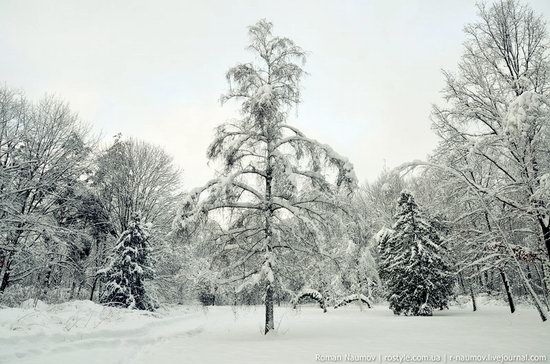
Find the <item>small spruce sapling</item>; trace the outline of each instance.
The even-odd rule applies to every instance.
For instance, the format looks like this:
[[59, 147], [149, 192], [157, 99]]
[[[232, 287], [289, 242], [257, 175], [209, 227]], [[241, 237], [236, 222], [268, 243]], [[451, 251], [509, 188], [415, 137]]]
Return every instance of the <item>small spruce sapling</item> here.
[[105, 285], [102, 293], [100, 297], [100, 302], [105, 305], [124, 307], [135, 309], [152, 311], [158, 307], [157, 301], [147, 292], [144, 284], [145, 280], [153, 278], [154, 271], [152, 266], [151, 253], [151, 248], [149, 245], [149, 233], [147, 225], [142, 223], [139, 213], [134, 213], [127, 230], [123, 232], [114, 248], [110, 261], [107, 267], [98, 272]]

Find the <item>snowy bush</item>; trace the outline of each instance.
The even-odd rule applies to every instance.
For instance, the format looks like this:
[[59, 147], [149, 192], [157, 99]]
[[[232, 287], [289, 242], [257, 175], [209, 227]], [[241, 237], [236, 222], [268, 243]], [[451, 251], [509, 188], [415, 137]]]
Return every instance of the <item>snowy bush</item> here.
[[21, 305], [25, 301], [32, 297], [35, 292], [32, 286], [26, 286], [15, 284], [10, 286], [2, 292], [0, 294], [0, 304], [10, 307], [17, 307]]
[[334, 307], [336, 309], [340, 307], [344, 306], [352, 302], [356, 302], [366, 304], [368, 308], [372, 308], [372, 305], [370, 301], [367, 297], [362, 294], [353, 294], [342, 298], [338, 300]]

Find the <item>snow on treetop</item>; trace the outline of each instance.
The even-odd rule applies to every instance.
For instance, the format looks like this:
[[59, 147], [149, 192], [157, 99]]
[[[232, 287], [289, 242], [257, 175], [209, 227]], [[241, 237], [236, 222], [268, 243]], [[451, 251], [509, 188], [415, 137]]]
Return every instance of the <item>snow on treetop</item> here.
[[545, 102], [543, 96], [537, 93], [529, 91], [526, 91], [517, 97], [510, 105], [507, 113], [504, 118], [505, 130], [510, 133], [517, 132], [522, 133], [527, 131], [537, 117], [539, 113], [538, 111]]
[[258, 88], [254, 97], [258, 103], [265, 103], [272, 102], [273, 96], [273, 90], [271, 85], [270, 84], [266, 84], [259, 87]]

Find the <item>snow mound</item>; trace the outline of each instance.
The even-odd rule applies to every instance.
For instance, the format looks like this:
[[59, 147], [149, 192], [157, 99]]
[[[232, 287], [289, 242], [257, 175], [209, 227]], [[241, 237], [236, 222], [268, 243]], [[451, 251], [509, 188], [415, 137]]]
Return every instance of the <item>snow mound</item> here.
[[81, 300], [71, 301], [60, 304], [49, 305], [39, 300], [35, 303], [33, 299], [23, 302], [19, 308], [8, 308], [0, 310], [0, 340], [22, 336], [29, 336], [56, 335], [70, 333], [80, 333], [100, 328], [110, 330], [114, 329], [119, 325], [123, 324], [135, 329], [144, 324], [153, 320], [161, 315], [149, 312], [103, 306], [88, 300]]
[[[105, 321], [97, 327], [90, 323], [83, 331], [55, 334], [51, 326], [44, 336], [30, 334], [18, 336], [12, 331], [5, 337], [0, 337], [0, 363], [41, 364], [74, 363], [99, 364], [124, 363], [140, 364], [203, 363], [314, 363], [316, 355], [332, 353], [356, 353], [390, 355], [394, 353], [399, 342], [399, 352], [414, 355], [450, 353], [457, 354], [548, 354], [548, 344], [550, 333], [546, 324], [541, 323], [536, 311], [531, 308], [519, 310], [512, 316], [507, 307], [480, 305], [478, 312], [472, 312], [470, 307], [463, 308], [452, 306], [449, 310], [433, 312], [436, 319], [395, 316], [385, 305], [362, 311], [353, 304], [325, 315], [318, 308], [304, 307], [299, 313], [288, 307], [275, 307], [277, 317], [282, 317], [279, 328], [268, 337], [264, 337], [261, 328], [265, 313], [262, 306], [222, 307], [174, 306], [162, 310], [162, 319], [133, 310], [109, 308], [109, 311], [119, 312], [119, 316]], [[104, 308], [89, 301], [74, 301], [59, 305], [51, 305], [44, 311], [17, 308], [0, 310], [0, 332], [4, 333], [6, 321], [12, 322], [30, 313], [49, 313], [53, 310], [62, 317], [79, 308], [102, 312]], [[433, 343], [422, 347], [418, 343]], [[452, 336], [442, 334], [449, 332]]]
[[[193, 335], [201, 326], [191, 318], [198, 316], [197, 309], [192, 306], [163, 308], [160, 313], [103, 306], [87, 300], [81, 300], [49, 305], [40, 301], [36, 309], [33, 300], [24, 303], [21, 307], [0, 309], [0, 363], [84, 363], [95, 364], [127, 362], [126, 358], [146, 345], [175, 338], [179, 335], [186, 337]], [[64, 359], [58, 359], [56, 355], [62, 355]], [[186, 325], [181, 325], [181, 320], [185, 320]]]

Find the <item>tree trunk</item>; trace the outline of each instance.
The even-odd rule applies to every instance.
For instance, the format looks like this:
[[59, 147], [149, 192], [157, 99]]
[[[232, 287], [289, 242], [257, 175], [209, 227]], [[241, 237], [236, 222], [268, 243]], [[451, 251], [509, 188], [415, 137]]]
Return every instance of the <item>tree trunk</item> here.
[[99, 278], [97, 277], [95, 277], [91, 288], [90, 296], [89, 300], [92, 301], [93, 301], [93, 298], [97, 283]]
[[541, 269], [539, 271], [539, 269], [535, 263], [535, 269], [539, 278], [544, 297], [546, 305], [548, 310], [550, 310], [549, 291], [546, 277], [545, 276], [545, 269], [544, 265], [545, 263], [544, 261], [541, 265]]
[[470, 283], [469, 287], [471, 299], [472, 301], [472, 307], [474, 312], [477, 311], [477, 308], [475, 294], [473, 288], [473, 284]]
[[71, 288], [69, 296], [69, 300], [72, 300], [74, 297], [75, 292], [76, 288], [76, 280], [73, 280], [71, 286]]
[[525, 276], [525, 275], [521, 269], [521, 266], [519, 266], [519, 263], [516, 258], [516, 261], [515, 261], [518, 266], [518, 272], [521, 279], [523, 283], [525, 288], [530, 295], [537, 310], [539, 314], [541, 319], [543, 322], [547, 321], [548, 317], [547, 318], [547, 313], [543, 308], [539, 298], [529, 282]]
[[478, 274], [477, 273], [476, 277], [478, 281], [478, 286], [481, 288], [482, 292], [484, 287], [485, 287], [483, 282], [481, 270], [479, 267], [480, 266], [477, 266], [477, 270]]
[[492, 295], [493, 294], [492, 290], [490, 286], [489, 276], [487, 270], [483, 271], [483, 277], [485, 289], [490, 293], [488, 294]]
[[53, 268], [51, 264], [48, 264], [44, 278], [42, 282], [42, 288], [40, 296], [43, 300], [46, 300], [49, 288], [50, 288], [50, 284], [52, 272]]
[[77, 298], [80, 298], [80, 294], [83, 286], [84, 286], [85, 281], [82, 278], [79, 283], [78, 289], [76, 295]]
[[[270, 255], [273, 254], [272, 247], [272, 226], [273, 212], [272, 189], [273, 169], [271, 160], [273, 152], [271, 145], [271, 140], [268, 140], [267, 146], [265, 186], [265, 200], [266, 204], [264, 212], [265, 214], [265, 231], [266, 253], [266, 259], [270, 259]], [[274, 298], [273, 285], [275, 284], [275, 280], [273, 279], [267, 282], [267, 287], [265, 299], [265, 334], [274, 329], [274, 319], [273, 304]], [[269, 268], [273, 274], [273, 268], [269, 262], [268, 263]]]
[[[520, 263], [517, 258], [515, 253], [508, 242], [506, 240], [506, 236], [500, 227], [499, 228], [502, 237], [504, 238], [504, 242], [516, 266], [519, 276], [524, 287], [531, 297], [543, 323], [548, 320], [547, 313], [542, 306], [540, 300], [523, 271]], [[547, 245], [547, 248], [550, 248], [550, 245]], [[547, 237], [550, 238], [550, 233]], [[549, 252], [550, 255], [550, 249]]]
[[4, 257], [3, 262], [2, 269], [0, 273], [0, 292], [3, 292], [8, 285], [9, 281], [10, 272], [9, 271], [11, 252], [7, 252], [7, 253]]
[[506, 273], [501, 269], [499, 269], [500, 275], [502, 279], [503, 283], [507, 296], [508, 302], [510, 307], [511, 313], [515, 313], [515, 307], [512, 295], [510, 289], [510, 287], [508, 279]]
[[549, 261], [550, 259], [550, 226], [548, 226], [540, 217], [539, 220], [539, 224], [541, 228], [543, 236], [543, 240], [547, 251]]
[[274, 324], [273, 301], [273, 291], [272, 284], [268, 283], [266, 292], [265, 305], [265, 330], [264, 334], [267, 334], [269, 331], [274, 330]]
[[459, 272], [458, 277], [458, 278], [463, 294], [466, 294], [467, 291], [465, 285], [464, 278], [462, 272]]

